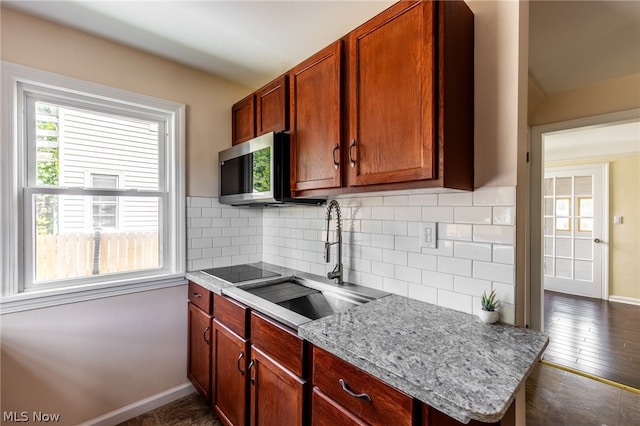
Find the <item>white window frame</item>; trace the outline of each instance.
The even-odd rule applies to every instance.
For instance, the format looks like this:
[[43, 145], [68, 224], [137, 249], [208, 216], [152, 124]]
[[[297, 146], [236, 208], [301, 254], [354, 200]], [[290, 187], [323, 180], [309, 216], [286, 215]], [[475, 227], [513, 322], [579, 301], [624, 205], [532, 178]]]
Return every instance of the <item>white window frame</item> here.
[[[184, 284], [186, 243], [185, 206], [185, 105], [123, 90], [71, 78], [3, 61], [1, 65], [1, 80], [0, 199], [0, 313], [6, 313]], [[31, 236], [30, 218], [32, 193], [60, 193], [63, 189], [57, 188], [29, 187], [27, 165], [28, 158], [23, 87], [34, 93], [38, 92], [45, 96], [50, 93], [60, 96], [68, 95], [70, 100], [84, 102], [95, 107], [121, 112], [125, 115], [134, 111], [161, 119], [165, 124], [166, 143], [160, 154], [160, 164], [164, 169], [164, 175], [161, 175], [164, 201], [160, 222], [162, 266], [158, 269], [61, 281], [45, 286], [33, 286], [29, 267], [33, 262]], [[136, 195], [137, 191], [107, 190], [77, 189], [78, 195]]]

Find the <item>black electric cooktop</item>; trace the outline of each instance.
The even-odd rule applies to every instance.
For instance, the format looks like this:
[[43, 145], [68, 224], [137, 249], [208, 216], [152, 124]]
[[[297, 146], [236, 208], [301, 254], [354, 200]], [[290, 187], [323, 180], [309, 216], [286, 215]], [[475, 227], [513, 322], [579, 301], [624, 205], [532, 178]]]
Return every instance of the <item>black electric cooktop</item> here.
[[258, 279], [274, 277], [280, 276], [280, 274], [265, 270], [261, 268], [249, 265], [236, 265], [226, 267], [214, 268], [202, 270], [202, 272], [229, 282], [234, 283]]

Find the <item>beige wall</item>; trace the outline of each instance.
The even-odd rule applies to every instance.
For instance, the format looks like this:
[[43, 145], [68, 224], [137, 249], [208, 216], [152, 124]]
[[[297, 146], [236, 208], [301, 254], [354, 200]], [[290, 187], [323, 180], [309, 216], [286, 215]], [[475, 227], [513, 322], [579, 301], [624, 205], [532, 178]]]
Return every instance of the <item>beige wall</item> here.
[[603, 82], [587, 87], [560, 93], [547, 97], [532, 83], [530, 89], [531, 100], [529, 113], [529, 125], [534, 126], [560, 122], [580, 118], [595, 116], [613, 112], [629, 110], [640, 108], [640, 74], [635, 74]]
[[[545, 166], [562, 166], [609, 162], [609, 233], [609, 290], [610, 296], [615, 296], [640, 300], [640, 235], [640, 155], [628, 155], [624, 156], [595, 158], [587, 160], [583, 160], [556, 162], [549, 162]], [[613, 215], [625, 217], [622, 225], [613, 225]]]
[[[6, 411], [43, 411], [62, 414], [61, 424], [77, 424], [186, 383], [187, 330], [186, 285], [165, 289], [17, 313], [2, 315], [0, 332], [2, 337], [0, 406]], [[2, 60], [177, 102], [187, 104], [187, 195], [217, 195], [216, 167], [218, 150], [230, 145], [230, 106], [248, 93], [249, 89], [157, 57], [2, 7], [0, 32]]]
[[2, 60], [64, 75], [173, 101], [187, 105], [187, 195], [217, 196], [217, 152], [231, 145], [231, 105], [249, 93], [250, 89], [190, 68], [65, 27], [29, 16], [3, 7], [1, 11], [1, 40], [0, 51]]

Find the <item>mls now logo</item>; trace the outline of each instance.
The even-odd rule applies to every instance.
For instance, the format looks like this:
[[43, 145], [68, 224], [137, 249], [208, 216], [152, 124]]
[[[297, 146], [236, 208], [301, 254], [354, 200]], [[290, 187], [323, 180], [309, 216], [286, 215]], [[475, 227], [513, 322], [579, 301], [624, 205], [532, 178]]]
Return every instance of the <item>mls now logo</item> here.
[[53, 414], [34, 411], [30, 417], [29, 413], [25, 411], [20, 412], [14, 411], [5, 412], [3, 414], [3, 422], [12, 422], [16, 423], [32, 421], [35, 422], [58, 422], [60, 419], [60, 414]]

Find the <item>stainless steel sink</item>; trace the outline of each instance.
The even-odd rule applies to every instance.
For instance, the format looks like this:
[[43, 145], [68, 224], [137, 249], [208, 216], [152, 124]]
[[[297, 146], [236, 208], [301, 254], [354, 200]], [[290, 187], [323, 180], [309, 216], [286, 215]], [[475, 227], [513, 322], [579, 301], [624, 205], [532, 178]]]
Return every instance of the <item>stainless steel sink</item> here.
[[352, 308], [387, 295], [387, 293], [365, 287], [347, 284], [338, 286], [331, 283], [324, 283], [300, 277], [287, 277], [255, 283], [246, 284], [224, 290], [225, 293], [250, 306], [296, 329], [301, 324]]

